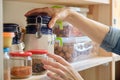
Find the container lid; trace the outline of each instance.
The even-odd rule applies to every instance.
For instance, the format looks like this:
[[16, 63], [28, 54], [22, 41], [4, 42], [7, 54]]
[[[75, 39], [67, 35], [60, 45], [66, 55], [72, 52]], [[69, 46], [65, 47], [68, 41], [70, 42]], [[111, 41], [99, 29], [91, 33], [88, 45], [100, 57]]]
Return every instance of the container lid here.
[[25, 57], [32, 56], [32, 53], [30, 52], [25, 51], [27, 52], [10, 52], [10, 56], [15, 57]]
[[4, 52], [9, 52], [10, 50], [10, 48], [4, 48]]
[[31, 52], [33, 54], [47, 54], [49, 52], [46, 50], [30, 50], [27, 52]]
[[3, 32], [3, 36], [6, 37], [14, 37], [16, 35], [12, 32]]
[[18, 30], [19, 25], [14, 23], [4, 23], [3, 26], [3, 31], [6, 32], [17, 32]]
[[41, 14], [43, 15], [40, 14], [38, 15], [36, 15], [28, 16], [26, 22], [27, 20], [28, 25], [30, 23], [37, 23], [35, 22], [40, 23], [42, 22], [42, 24], [48, 24], [51, 19], [51, 17], [45, 14]]

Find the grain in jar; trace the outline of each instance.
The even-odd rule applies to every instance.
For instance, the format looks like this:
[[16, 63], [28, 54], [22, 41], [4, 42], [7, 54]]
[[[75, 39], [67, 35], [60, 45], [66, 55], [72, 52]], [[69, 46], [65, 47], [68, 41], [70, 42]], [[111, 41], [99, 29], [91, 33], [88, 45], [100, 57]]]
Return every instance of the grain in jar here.
[[11, 52], [10, 54], [11, 68], [11, 78], [19, 79], [26, 78], [30, 77], [32, 74], [32, 57], [31, 59], [32, 53], [30, 52]]

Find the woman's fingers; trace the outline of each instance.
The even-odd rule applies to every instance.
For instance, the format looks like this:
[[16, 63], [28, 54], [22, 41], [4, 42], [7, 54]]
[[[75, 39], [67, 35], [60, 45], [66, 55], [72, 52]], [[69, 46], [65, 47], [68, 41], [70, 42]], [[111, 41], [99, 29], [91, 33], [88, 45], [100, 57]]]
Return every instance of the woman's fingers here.
[[63, 79], [59, 76], [51, 72], [48, 72], [47, 75], [49, 77], [53, 80], [66, 80], [64, 79]]
[[54, 62], [46, 60], [42, 60], [42, 63], [45, 65], [49, 65], [53, 67], [57, 68], [66, 72], [67, 72], [67, 68], [63, 65], [57, 62]]
[[66, 76], [65, 72], [58, 68], [53, 67], [48, 65], [44, 65], [44, 68], [50, 71], [55, 73], [61, 77], [63, 78], [67, 78], [66, 77], [65, 74]]
[[57, 15], [54, 15], [49, 23], [49, 26], [47, 27], [52, 28], [58, 19]]
[[65, 66], [70, 66], [70, 64], [64, 59], [62, 57], [55, 54], [50, 54], [49, 52], [48, 55], [47, 53], [48, 57], [50, 57], [54, 59], [56, 61]]

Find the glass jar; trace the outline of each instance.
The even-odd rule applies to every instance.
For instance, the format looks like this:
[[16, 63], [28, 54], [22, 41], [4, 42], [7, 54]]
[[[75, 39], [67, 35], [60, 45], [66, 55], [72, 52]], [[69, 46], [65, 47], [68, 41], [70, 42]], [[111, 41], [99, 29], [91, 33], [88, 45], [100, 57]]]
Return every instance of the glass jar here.
[[11, 78], [18, 78], [16, 79], [26, 78], [30, 77], [32, 74], [32, 57], [31, 59], [32, 53], [30, 52], [12, 52], [10, 53], [11, 67]]
[[21, 40], [23, 35], [22, 32], [23, 34], [22, 29], [23, 28], [19, 28], [21, 27], [17, 24], [15, 23], [5, 23], [2, 25], [4, 25], [3, 30], [5, 34], [5, 32], [9, 33], [7, 32], [12, 33], [10, 32], [14, 33], [15, 36], [12, 38], [12, 45], [10, 47], [10, 52], [19, 51], [23, 51], [24, 47], [23, 41]]
[[8, 54], [9, 52], [9, 48], [4, 48], [4, 80], [11, 80], [10, 73], [10, 58]]
[[45, 50], [30, 50], [28, 51], [32, 53], [32, 71], [34, 75], [40, 74], [44, 74], [46, 71], [43, 67], [43, 62], [42, 64], [41, 59], [47, 59], [47, 58], [46, 54], [49, 53]]

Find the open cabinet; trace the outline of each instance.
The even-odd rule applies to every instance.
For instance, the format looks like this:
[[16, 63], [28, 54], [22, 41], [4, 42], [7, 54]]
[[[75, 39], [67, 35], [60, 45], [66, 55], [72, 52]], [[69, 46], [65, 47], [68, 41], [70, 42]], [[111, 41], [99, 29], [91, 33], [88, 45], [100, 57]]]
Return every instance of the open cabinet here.
[[[89, 10], [88, 17], [95, 20], [110, 26], [114, 25], [113, 24], [113, 16], [114, 18], [112, 11], [113, 11], [113, 7], [112, 1], [115, 1], [113, 0], [18, 0], [4, 0], [2, 4], [2, 0], [1, 0], [0, 5], [0, 26], [4, 25], [3, 24], [3, 22], [13, 22], [19, 24], [21, 25], [19, 26], [25, 27], [26, 25], [24, 14], [29, 10], [33, 9], [34, 8], [50, 6], [55, 5], [73, 6], [81, 7], [85, 7], [89, 8]], [[84, 79], [85, 80], [115, 80], [115, 61], [112, 53], [109, 53], [100, 48], [99, 49], [97, 56], [93, 57], [94, 58], [84, 60], [74, 63], [71, 64], [82, 76]], [[3, 45], [2, 47], [3, 40], [1, 35], [0, 37], [0, 53], [1, 51], [0, 58], [1, 63], [0, 70], [1, 70], [0, 74], [0, 79], [4, 80], [3, 77], [3, 58], [2, 59], [3, 53]], [[43, 77], [46, 77], [46, 75], [41, 75], [36, 76], [33, 76], [29, 78], [25, 79], [20, 79], [23, 80], [47, 80]], [[2, 34], [2, 27], [0, 27], [0, 34]], [[3, 16], [3, 20], [2, 18]]]

